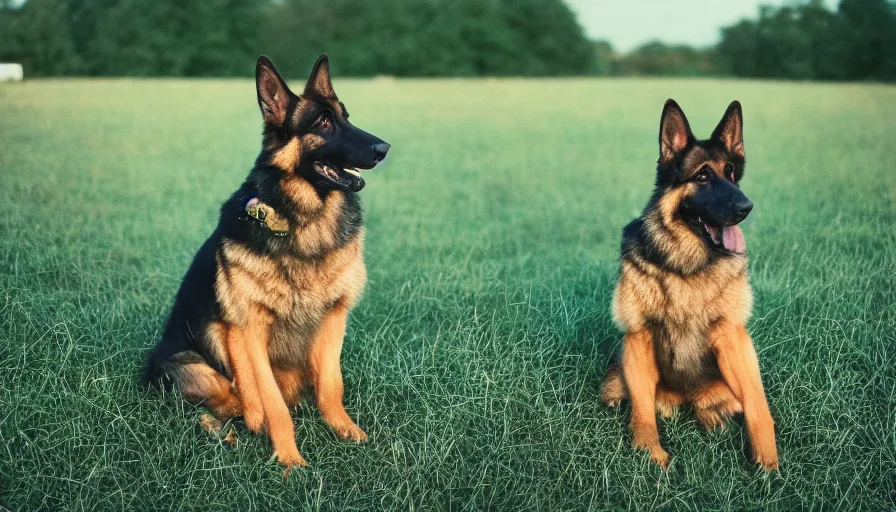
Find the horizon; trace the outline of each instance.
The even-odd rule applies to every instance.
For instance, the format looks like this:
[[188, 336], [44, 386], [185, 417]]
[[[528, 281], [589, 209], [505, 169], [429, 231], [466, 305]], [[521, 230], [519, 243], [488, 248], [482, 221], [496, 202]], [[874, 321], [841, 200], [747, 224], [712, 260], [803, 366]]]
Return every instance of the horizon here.
[[[668, 45], [687, 45], [700, 48], [712, 47], [719, 42], [722, 28], [736, 23], [745, 18], [754, 19], [758, 17], [759, 7], [763, 5], [778, 7], [789, 4], [794, 5], [808, 3], [809, 0], [743, 0], [727, 3], [722, 10], [716, 0], [671, 0], [659, 3], [654, 0], [633, 0], [623, 3], [604, 3], [593, 0], [562, 0], [571, 8], [586, 36], [593, 41], [608, 41], [615, 52], [627, 53], [649, 42], [658, 41]], [[840, 0], [823, 0], [823, 4], [830, 10], [836, 10]], [[10, 6], [19, 7], [28, 0], [11, 0]], [[688, 12], [689, 16], [679, 16], [683, 12]], [[671, 19], [675, 19], [674, 23], [667, 23]]]

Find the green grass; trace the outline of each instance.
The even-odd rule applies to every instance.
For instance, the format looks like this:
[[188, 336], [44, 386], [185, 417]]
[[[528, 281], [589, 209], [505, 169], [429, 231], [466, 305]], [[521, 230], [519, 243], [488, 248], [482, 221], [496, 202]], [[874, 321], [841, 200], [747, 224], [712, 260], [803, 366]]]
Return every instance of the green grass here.
[[[325, 427], [313, 405], [304, 405], [296, 416], [296, 436], [311, 467], [283, 479], [266, 440], [237, 425], [241, 443], [232, 450], [198, 429], [198, 411], [171, 395], [147, 394], [135, 385], [145, 353], [158, 339], [165, 315], [193, 253], [213, 228], [219, 205], [242, 181], [259, 149], [260, 118], [251, 81], [73, 80], [0, 85], [0, 446], [0, 504], [15, 510], [62, 509], [344, 510], [379, 509], [893, 509], [896, 505], [896, 147], [893, 141], [896, 89], [884, 86], [672, 80], [337, 81], [336, 87], [358, 125], [393, 143], [386, 165], [369, 173], [363, 196], [368, 228], [366, 259], [370, 277], [365, 297], [351, 316], [343, 360], [347, 408], [372, 438], [365, 446], [343, 444]], [[662, 425], [662, 440], [674, 459], [666, 475], [629, 447], [628, 410], [611, 410], [598, 402], [599, 381], [620, 340], [609, 314], [621, 228], [643, 208], [652, 187], [659, 115], [667, 96], [680, 101], [699, 136], [708, 136], [731, 99], [742, 100], [749, 165], [743, 187], [757, 207], [745, 227], [756, 303], [751, 324], [777, 429], [782, 473], [766, 474], [747, 461], [742, 423], [708, 435], [687, 411]]]

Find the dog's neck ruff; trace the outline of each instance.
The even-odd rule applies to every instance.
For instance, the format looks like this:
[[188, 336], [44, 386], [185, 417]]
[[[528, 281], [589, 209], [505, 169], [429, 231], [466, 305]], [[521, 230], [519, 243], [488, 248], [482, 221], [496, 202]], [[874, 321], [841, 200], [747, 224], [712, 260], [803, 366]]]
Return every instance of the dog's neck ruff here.
[[[746, 258], [744, 253], [733, 252], [726, 254], [713, 249], [703, 237], [679, 219], [654, 212], [644, 218], [640, 239], [641, 249], [637, 251], [637, 257], [666, 270], [683, 275], [690, 275], [709, 270], [719, 261], [739, 261], [745, 264]], [[729, 233], [735, 240], [727, 240], [733, 246], [745, 246], [742, 233]]]

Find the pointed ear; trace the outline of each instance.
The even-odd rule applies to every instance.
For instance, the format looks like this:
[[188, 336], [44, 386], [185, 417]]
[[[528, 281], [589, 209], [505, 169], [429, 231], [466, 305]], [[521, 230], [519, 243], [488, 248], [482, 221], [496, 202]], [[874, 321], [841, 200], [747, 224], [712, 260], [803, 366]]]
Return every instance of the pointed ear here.
[[673, 159], [677, 153], [686, 147], [689, 143], [694, 141], [694, 137], [689, 126], [687, 118], [677, 103], [674, 100], [670, 99], [665, 103], [661, 119], [661, 123], [659, 136], [660, 150], [660, 160], [665, 162]]
[[256, 72], [256, 85], [258, 102], [266, 122], [280, 126], [285, 123], [290, 98], [293, 94], [279, 74], [271, 61], [266, 56], [260, 56], [257, 61]]
[[309, 96], [315, 96], [325, 98], [337, 98], [331, 82], [328, 54], [322, 54], [315, 63], [312, 71], [304, 90], [304, 95]]
[[737, 101], [733, 101], [728, 107], [723, 117], [711, 135], [713, 139], [721, 141], [725, 146], [729, 152], [744, 156], [745, 154], [743, 142], [743, 122], [741, 104]]

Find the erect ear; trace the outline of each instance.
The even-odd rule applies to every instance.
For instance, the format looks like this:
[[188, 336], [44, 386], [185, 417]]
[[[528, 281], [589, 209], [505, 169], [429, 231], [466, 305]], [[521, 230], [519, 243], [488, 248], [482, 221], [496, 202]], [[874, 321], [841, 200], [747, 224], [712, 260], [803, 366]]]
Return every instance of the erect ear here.
[[280, 126], [285, 122], [290, 98], [293, 94], [279, 74], [270, 60], [264, 56], [260, 56], [257, 61], [256, 72], [256, 85], [258, 102], [266, 122]]
[[741, 104], [737, 101], [733, 101], [728, 107], [723, 117], [715, 129], [712, 134], [712, 138], [721, 141], [730, 152], [744, 156], [745, 152], [743, 142], [743, 122]]
[[670, 99], [665, 103], [661, 119], [659, 138], [660, 148], [660, 161], [669, 161], [673, 159], [677, 153], [686, 147], [689, 143], [694, 141], [694, 137], [689, 126], [687, 118], [677, 103], [674, 100]]
[[331, 82], [328, 54], [321, 54], [315, 63], [310, 76], [305, 87], [304, 95], [309, 96], [315, 96], [325, 98], [337, 98]]

